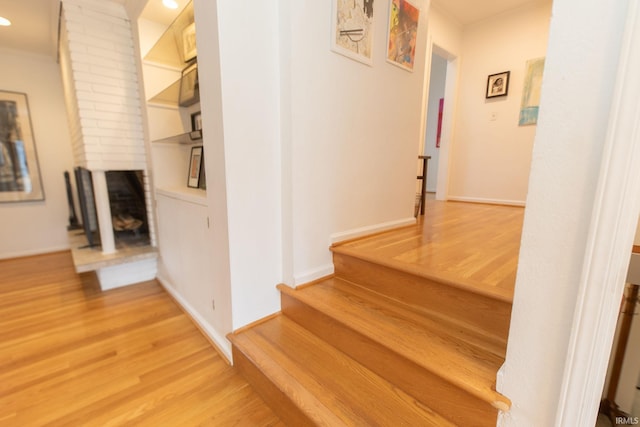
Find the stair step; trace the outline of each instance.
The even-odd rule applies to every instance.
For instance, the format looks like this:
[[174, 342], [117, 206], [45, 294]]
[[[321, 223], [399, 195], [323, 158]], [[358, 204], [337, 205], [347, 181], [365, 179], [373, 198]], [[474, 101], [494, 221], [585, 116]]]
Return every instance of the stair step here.
[[510, 405], [510, 401], [494, 390], [496, 373], [504, 360], [504, 348], [489, 342], [457, 325], [434, 320], [424, 316], [400, 303], [338, 278], [333, 278], [296, 290], [281, 284], [277, 287], [281, 290], [283, 313], [323, 339], [447, 417], [454, 416], [453, 420], [460, 425], [495, 425], [497, 409], [507, 409]]
[[368, 256], [348, 246], [333, 246], [332, 250], [336, 277], [349, 281], [381, 294], [409, 305], [419, 310], [426, 310], [432, 313], [440, 313], [443, 317], [456, 319], [459, 323], [468, 325], [470, 329], [483, 330], [485, 334], [494, 336], [494, 340], [506, 347], [510, 320], [512, 301], [512, 293], [506, 290], [479, 285], [470, 280], [450, 277], [443, 273], [434, 274], [425, 272], [413, 265], [394, 260]]
[[357, 362], [285, 316], [279, 315], [229, 336], [233, 346], [235, 364], [279, 415], [285, 423], [298, 426], [311, 425], [336, 426], [386, 425], [411, 426], [453, 426], [453, 424], [400, 389]]

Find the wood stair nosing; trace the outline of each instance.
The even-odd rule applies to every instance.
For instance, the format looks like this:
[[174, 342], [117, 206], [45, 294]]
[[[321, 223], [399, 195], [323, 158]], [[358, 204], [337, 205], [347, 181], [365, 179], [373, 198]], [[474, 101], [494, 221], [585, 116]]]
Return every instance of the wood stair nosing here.
[[[280, 316], [259, 325], [254, 330], [243, 333], [246, 341], [238, 340], [237, 344], [263, 372], [280, 390], [287, 389], [286, 394], [314, 424], [331, 426], [340, 425], [402, 425], [446, 426], [452, 424], [430, 409], [423, 406], [388, 382], [284, 316]], [[299, 394], [302, 388], [308, 395]], [[323, 413], [330, 409], [333, 413]]]
[[[494, 357], [498, 368], [503, 364], [506, 354], [506, 343], [498, 337], [481, 329], [465, 323], [461, 323], [441, 312], [435, 312], [404, 303], [377, 293], [358, 284], [339, 278], [330, 277], [325, 279], [332, 282], [331, 287], [349, 297], [365, 301], [369, 305], [383, 304], [385, 310], [389, 311], [393, 319], [399, 317], [438, 336], [442, 340], [457, 342], [469, 347], [472, 351], [478, 351], [485, 355], [479, 357]], [[302, 288], [295, 287], [297, 292]], [[312, 292], [320, 288], [316, 287]]]
[[[335, 245], [330, 248], [334, 258], [346, 257], [385, 267], [395, 271], [402, 272], [416, 276], [426, 280], [447, 285], [511, 304], [513, 301], [513, 290], [504, 288], [497, 286], [483, 285], [476, 280], [469, 278], [465, 278], [458, 274], [454, 275], [445, 271], [437, 271], [437, 272], [426, 270], [425, 267], [408, 262], [404, 262], [396, 259], [391, 256], [386, 257], [368, 253], [357, 249], [352, 248], [347, 245]], [[482, 259], [479, 253], [477, 258]]]
[[[277, 364], [270, 360], [261, 353], [256, 351], [244, 335], [246, 331], [239, 335], [231, 334], [227, 337], [232, 343], [232, 353], [235, 367], [239, 370], [256, 391], [271, 408], [284, 420], [289, 424], [303, 427], [308, 426], [315, 426], [319, 424], [318, 419], [314, 420], [302, 409], [303, 405], [296, 404], [296, 400], [292, 396], [298, 396], [298, 399], [306, 401], [306, 407], [317, 407], [321, 410], [312, 411], [330, 414], [327, 408], [323, 409], [321, 404], [299, 384], [287, 377], [288, 373], [278, 368]], [[326, 426], [331, 421], [337, 426], [344, 425], [338, 420], [327, 419]]]
[[494, 336], [500, 341], [506, 343], [509, 327], [511, 311], [511, 302], [503, 299], [476, 292], [475, 288], [454, 286], [447, 282], [440, 282], [433, 279], [387, 266], [374, 261], [352, 256], [350, 253], [334, 252], [335, 277], [343, 279], [419, 309], [435, 312], [444, 312], [445, 315], [473, 328], [478, 328]]
[[[341, 322], [313, 306], [281, 289], [283, 313], [362, 364], [400, 387], [436, 411], [449, 417], [453, 414], [455, 422], [461, 425], [495, 425], [497, 413], [496, 407], [505, 408], [511, 404], [508, 400], [491, 388], [491, 381], [485, 381], [485, 386], [471, 385], [461, 379], [460, 370], [466, 370], [468, 376], [476, 375], [466, 365], [446, 368], [433, 363], [426, 369], [422, 362], [405, 358], [385, 344], [377, 341]], [[438, 396], [437, 400], [432, 399], [433, 395]], [[454, 382], [449, 375], [454, 375]]]

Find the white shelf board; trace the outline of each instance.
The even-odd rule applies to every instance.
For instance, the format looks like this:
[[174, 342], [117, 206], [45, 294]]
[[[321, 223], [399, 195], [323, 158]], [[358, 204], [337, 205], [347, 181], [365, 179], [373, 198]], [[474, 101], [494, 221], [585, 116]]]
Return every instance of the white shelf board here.
[[175, 199], [204, 206], [208, 206], [206, 190], [186, 187], [186, 183], [184, 187], [156, 187], [156, 194]]

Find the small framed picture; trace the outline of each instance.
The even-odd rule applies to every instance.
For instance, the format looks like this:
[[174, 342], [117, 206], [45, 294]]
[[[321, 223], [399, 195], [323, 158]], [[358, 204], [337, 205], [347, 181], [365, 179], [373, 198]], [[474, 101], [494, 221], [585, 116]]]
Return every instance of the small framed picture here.
[[191, 188], [200, 188], [200, 181], [202, 165], [203, 150], [203, 146], [194, 146], [191, 150], [188, 179], [187, 186]]
[[500, 72], [502, 73], [493, 74], [488, 76], [486, 92], [486, 98], [492, 98], [496, 97], [505, 96], [508, 94], [510, 71]]
[[197, 63], [193, 63], [183, 70], [180, 82], [179, 102], [179, 106], [186, 107], [192, 105], [200, 100], [199, 93], [199, 84]]
[[196, 37], [195, 23], [192, 23], [185, 27], [182, 33], [183, 49], [184, 58], [184, 62], [189, 62], [197, 56]]
[[201, 112], [199, 111], [192, 114], [191, 115], [191, 130], [193, 131], [202, 130]]

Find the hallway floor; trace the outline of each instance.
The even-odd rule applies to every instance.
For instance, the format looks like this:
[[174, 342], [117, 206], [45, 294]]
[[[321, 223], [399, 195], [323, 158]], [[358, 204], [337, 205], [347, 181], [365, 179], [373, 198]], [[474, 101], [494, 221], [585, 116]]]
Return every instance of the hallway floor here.
[[388, 264], [395, 267], [446, 280], [459, 285], [473, 287], [480, 292], [508, 301], [512, 301], [515, 282], [524, 212], [524, 208], [520, 207], [456, 202], [447, 202], [427, 199], [425, 217], [420, 217], [417, 225], [394, 230], [343, 244], [368, 256], [379, 259], [386, 259]]

